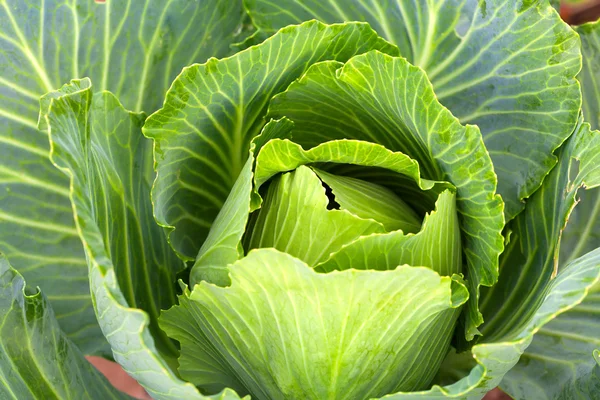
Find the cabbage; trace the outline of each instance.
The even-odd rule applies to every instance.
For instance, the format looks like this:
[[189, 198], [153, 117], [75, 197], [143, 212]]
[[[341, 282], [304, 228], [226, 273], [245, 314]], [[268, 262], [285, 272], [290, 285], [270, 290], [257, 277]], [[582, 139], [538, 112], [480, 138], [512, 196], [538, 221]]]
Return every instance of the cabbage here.
[[[598, 225], [600, 166], [598, 59], [600, 52], [597, 23], [573, 29], [564, 23], [548, 1], [381, 1], [247, 0], [70, 2], [5, 0], [0, 9], [0, 250], [0, 379], [1, 398], [122, 398], [84, 359], [84, 354], [113, 358], [156, 399], [363, 399], [480, 398], [498, 386], [516, 399], [594, 398], [600, 394], [598, 335], [600, 248]], [[25, 278], [39, 290], [25, 289]]]

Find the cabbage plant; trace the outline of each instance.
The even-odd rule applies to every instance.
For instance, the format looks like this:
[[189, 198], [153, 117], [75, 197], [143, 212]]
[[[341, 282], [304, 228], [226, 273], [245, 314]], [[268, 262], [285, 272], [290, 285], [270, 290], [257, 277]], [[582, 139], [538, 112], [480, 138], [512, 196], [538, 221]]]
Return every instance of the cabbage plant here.
[[498, 386], [515, 399], [595, 398], [600, 395], [600, 307], [599, 174], [600, 34], [598, 23], [570, 28], [547, 0], [384, 1], [374, 0], [116, 1], [0, 1], [0, 248], [7, 256], [0, 256], [0, 397], [10, 399], [124, 398], [83, 357], [96, 354], [116, 361], [156, 399], [477, 399]]

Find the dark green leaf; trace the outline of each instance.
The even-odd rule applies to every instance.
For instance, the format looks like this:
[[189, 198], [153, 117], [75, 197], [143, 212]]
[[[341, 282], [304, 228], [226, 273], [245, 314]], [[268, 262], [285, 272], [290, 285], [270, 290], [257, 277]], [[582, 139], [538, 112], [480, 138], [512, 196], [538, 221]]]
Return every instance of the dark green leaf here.
[[560, 261], [559, 268], [565, 264], [582, 255], [596, 248], [600, 247], [600, 188], [592, 188], [594, 189], [580, 190], [578, 193], [578, 203], [568, 218], [567, 226], [562, 233], [560, 244]]
[[559, 242], [561, 233], [576, 202], [576, 193], [582, 185], [591, 188], [600, 185], [600, 170], [596, 167], [600, 161], [600, 132], [590, 130], [588, 124], [581, 124], [559, 153], [559, 163], [545, 180], [543, 186], [528, 200], [526, 210], [507, 226], [510, 233], [506, 249], [501, 258], [500, 280], [497, 285], [486, 291], [482, 296], [481, 308], [486, 322], [482, 328], [486, 343], [499, 340], [513, 330], [520, 330], [522, 325], [527, 322], [545, 295], [549, 281], [555, 276], [559, 265]]
[[[598, 208], [598, 189], [591, 189], [600, 185], [600, 174], [596, 167], [599, 162], [600, 133], [590, 130], [588, 124], [582, 124], [559, 153], [560, 163], [546, 179], [541, 189], [529, 200], [526, 211], [515, 220], [511, 227], [511, 241], [502, 257], [501, 266], [506, 266], [511, 272], [486, 294], [482, 309], [488, 321], [483, 330], [491, 335], [488, 340], [497, 339], [527, 319], [533, 305], [540, 301], [547, 283], [561, 266], [600, 245], [596, 239], [598, 226], [595, 216]], [[595, 22], [578, 28], [582, 38], [584, 58], [583, 70], [579, 76], [584, 96], [583, 114], [594, 126], [598, 126], [598, 80], [597, 61], [600, 49], [598, 26]], [[575, 208], [577, 191], [583, 184], [588, 190], [580, 192], [582, 204]], [[539, 224], [540, 220], [545, 220], [545, 224]], [[562, 234], [560, 250], [558, 244]]]
[[592, 129], [600, 129], [600, 21], [589, 23], [574, 28], [580, 34], [583, 60], [582, 70], [578, 76], [580, 82], [583, 95], [583, 101], [582, 105], [584, 120], [590, 124]]
[[115, 390], [106, 379], [86, 360], [81, 352], [66, 336], [61, 330], [51, 306], [46, 298], [39, 290], [34, 292], [27, 289], [24, 278], [8, 264], [8, 260], [0, 253], [0, 398], [7, 400], [42, 399], [46, 400], [113, 399], [125, 399], [129, 397]]
[[[546, 382], [551, 376], [540, 377], [539, 363], [530, 370], [525, 366], [514, 366], [530, 344], [535, 334], [542, 331], [546, 325], [551, 329], [554, 320], [558, 321], [563, 318], [561, 314], [568, 315], [578, 309], [572, 309], [584, 300], [588, 291], [600, 280], [600, 248], [572, 262], [561, 271], [556, 278], [547, 285], [547, 292], [541, 304], [532, 317], [522, 329], [502, 338], [502, 341], [476, 344], [472, 349], [472, 356], [478, 365], [474, 367], [468, 375], [453, 384], [444, 387], [434, 386], [430, 391], [414, 393], [405, 393], [384, 397], [387, 400], [458, 399], [480, 399], [489, 391], [500, 384], [501, 379], [513, 368], [524, 376], [507, 375], [501, 386], [512, 390], [512, 386], [506, 380], [516, 378], [515, 384], [518, 385], [529, 379], [527, 386], [539, 381]], [[544, 393], [540, 388], [528, 386], [525, 392], [514, 391], [516, 398], [520, 400], [543, 399]], [[571, 400], [569, 389], [574, 389], [568, 383], [568, 375], [557, 376], [552, 384], [552, 388], [556, 388], [558, 383], [566, 383], [563, 400]], [[460, 361], [456, 367], [458, 374], [462, 373], [464, 366]], [[562, 338], [562, 344], [572, 346], [570, 339]], [[580, 370], [592, 370], [589, 363]], [[568, 352], [563, 352], [562, 357], [569, 357]], [[531, 354], [540, 348], [535, 345]], [[557, 351], [563, 351], [560, 346], [555, 346]], [[560, 368], [568, 368], [569, 364], [565, 364]], [[522, 393], [526, 393], [524, 397], [518, 397]], [[551, 371], [552, 375], [557, 371]]]
[[52, 304], [62, 328], [84, 353], [108, 355], [110, 350], [97, 324], [90, 296], [84, 253], [73, 222], [73, 212], [69, 201], [68, 179], [49, 162], [47, 135], [38, 131], [37, 124], [40, 96], [59, 87], [73, 78], [91, 77], [99, 90], [110, 90], [117, 94], [129, 108], [151, 112], [159, 107], [172, 80], [184, 66], [194, 62], [203, 62], [210, 56], [225, 56], [243, 17], [241, 0], [205, 0], [199, 1], [177, 0], [108, 0], [104, 1], [82, 0], [2, 0], [0, 4], [0, 247], [31, 284], [41, 286]]
[[[564, 399], [588, 399], [600, 392], [600, 370], [597, 353], [600, 348], [598, 337], [600, 330], [600, 286], [596, 285], [581, 305], [563, 314], [539, 331], [515, 368], [509, 372], [502, 384], [506, 391], [517, 398]], [[574, 191], [580, 183], [576, 180], [566, 191], [568, 201], [566, 208], [575, 206], [566, 220], [566, 227], [561, 233], [559, 258], [556, 253], [552, 254], [554, 265], [545, 265], [546, 272], [541, 275], [546, 278], [552, 268], [562, 269], [566, 265], [586, 253], [600, 247], [600, 227], [598, 215], [600, 208], [600, 192], [596, 168], [598, 160], [592, 157], [600, 143], [599, 132], [589, 132], [590, 139], [582, 141], [576, 155], [578, 161], [572, 161], [569, 174], [585, 173], [589, 174], [584, 181], [586, 190], [581, 190], [577, 193], [578, 203], [574, 202]], [[576, 28], [582, 38], [583, 68], [579, 76], [583, 93], [583, 115], [595, 130], [599, 127], [599, 103], [600, 75], [597, 67], [600, 57], [600, 24], [590, 23]], [[587, 160], [580, 154], [586, 152], [585, 147], [589, 147]], [[541, 251], [547, 251], [548, 246], [544, 246]]]
[[[600, 188], [587, 188], [578, 192], [579, 202], [568, 218], [568, 223], [561, 236], [560, 259], [562, 265], [600, 246], [600, 193]], [[593, 23], [585, 24], [575, 28], [580, 35], [582, 43], [583, 61], [583, 68], [578, 77], [580, 82], [584, 100], [582, 108], [584, 120], [590, 124], [592, 129], [600, 129], [600, 21]]]
[[193, 386], [182, 381], [173, 373], [169, 364], [175, 362], [178, 352], [174, 344], [157, 325], [158, 313], [175, 303], [175, 273], [184, 266], [167, 243], [163, 229], [153, 220], [150, 196], [153, 172], [152, 142], [141, 134], [144, 115], [126, 111], [110, 91], [93, 94], [89, 79], [74, 82], [53, 95], [48, 108], [42, 115], [47, 121], [52, 148], [51, 159], [71, 180], [70, 196], [76, 218], [76, 225], [86, 253], [95, 306], [100, 326], [111, 346], [115, 358], [128, 373], [142, 384], [152, 396], [168, 399], [182, 398], [197, 399], [202, 398]]
[[581, 304], [558, 317], [540, 329], [535, 335], [532, 343], [523, 354], [518, 364], [510, 370], [500, 385], [502, 389], [516, 399], [565, 400], [578, 399], [585, 400], [595, 398], [600, 392], [600, 358], [598, 354], [600, 343], [600, 283], [596, 285], [587, 295]]

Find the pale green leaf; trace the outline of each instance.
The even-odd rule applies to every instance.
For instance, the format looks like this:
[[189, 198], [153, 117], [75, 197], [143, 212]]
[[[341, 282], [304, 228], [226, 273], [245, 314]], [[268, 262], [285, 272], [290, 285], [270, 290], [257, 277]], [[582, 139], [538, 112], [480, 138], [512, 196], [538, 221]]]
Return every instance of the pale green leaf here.
[[298, 258], [312, 267], [327, 259], [344, 245], [362, 236], [385, 231], [383, 225], [372, 219], [363, 219], [346, 210], [328, 209], [328, 200], [325, 189], [315, 172], [305, 166], [301, 166], [291, 172], [282, 174], [270, 180], [263, 204], [252, 224], [252, 228], [248, 233], [246, 249], [274, 248]]
[[0, 398], [5, 400], [44, 399], [50, 400], [109, 399], [125, 399], [129, 397], [117, 391], [86, 359], [81, 352], [66, 336], [61, 330], [52, 308], [47, 299], [39, 290], [33, 292], [27, 289], [25, 281], [21, 275], [9, 265], [8, 260], [0, 253]]
[[456, 195], [447, 189], [439, 196], [435, 210], [425, 217], [420, 233], [406, 235], [402, 231], [364, 236], [346, 245], [328, 259], [317, 266], [317, 271], [325, 271], [353, 269], [365, 269], [388, 270], [393, 269], [400, 265], [425, 266], [444, 276], [449, 276], [462, 273], [462, 259], [460, 231], [456, 208]]
[[225, 56], [243, 18], [242, 1], [222, 0], [108, 0], [104, 1], [82, 0], [1, 0], [0, 5], [0, 247], [10, 258], [13, 264], [31, 284], [41, 286], [51, 303], [63, 330], [87, 354], [110, 355], [110, 349], [97, 324], [90, 296], [85, 257], [73, 220], [73, 213], [69, 199], [68, 179], [52, 165], [48, 158], [48, 136], [37, 129], [40, 96], [59, 87], [73, 78], [91, 77], [99, 90], [111, 90], [119, 96], [128, 108], [152, 112], [161, 105], [167, 88], [183, 66], [196, 62], [203, 62], [210, 56]]
[[397, 49], [379, 37], [366, 24], [352, 23], [327, 26], [314, 21], [298, 26], [287, 27], [263, 43], [223, 60], [212, 59], [207, 63], [186, 68], [174, 82], [167, 95], [163, 108], [148, 118], [143, 133], [155, 140], [158, 177], [153, 189], [154, 211], [158, 222], [166, 226], [172, 246], [182, 256], [189, 259], [196, 257], [201, 245], [246, 161], [251, 140], [260, 132], [265, 123], [264, 117], [267, 105], [273, 95], [283, 90], [294, 80], [303, 74], [310, 65], [319, 61], [331, 59], [345, 61], [354, 55], [373, 49], [396, 53]]
[[320, 0], [244, 0], [255, 25], [265, 32], [271, 32], [285, 25], [315, 18], [328, 23], [356, 20], [368, 22], [379, 34], [400, 48], [400, 54], [413, 64], [423, 68], [431, 81], [438, 99], [464, 124], [475, 124], [480, 128], [498, 175], [498, 190], [506, 203], [506, 215], [509, 220], [524, 208], [521, 199], [529, 197], [540, 185], [544, 177], [556, 163], [553, 152], [571, 133], [576, 123], [582, 99], [575, 78], [581, 64], [581, 58], [577, 36], [546, 1], [478, 0], [333, 0], [325, 2]]
[[[280, 140], [276, 138], [267, 143], [258, 155], [255, 171], [255, 183], [258, 188], [278, 173], [293, 170], [302, 165], [315, 164], [336, 174], [360, 178], [378, 183], [391, 189], [416, 210], [426, 212], [432, 209], [438, 194], [446, 188], [454, 188], [454, 186], [446, 182], [422, 179], [419, 164], [414, 160], [402, 153], [389, 150], [379, 144], [364, 141], [344, 139], [324, 142], [305, 151], [301, 146], [287, 139]], [[295, 131], [291, 132], [292, 137]]]
[[251, 153], [227, 199], [218, 214], [206, 239], [201, 247], [190, 276], [190, 281], [193, 287], [194, 282], [202, 280], [225, 286], [229, 281], [226, 267], [240, 258], [244, 254], [241, 245], [241, 240], [245, 230], [251, 205], [252, 185], [252, 167], [255, 159]]
[[471, 286], [471, 296], [467, 315], [466, 332], [469, 339], [478, 333], [476, 328], [483, 321], [477, 307], [479, 285], [493, 286], [497, 279], [498, 257], [503, 248], [501, 230], [504, 224], [502, 199], [495, 194], [496, 180], [492, 164], [477, 127], [463, 125], [445, 108], [439, 103], [425, 74], [420, 68], [410, 65], [405, 59], [391, 57], [375, 51], [354, 57], [344, 65], [337, 62], [322, 62], [311, 67], [304, 76], [271, 101], [268, 115], [274, 118], [287, 117], [294, 122], [293, 140], [307, 149], [328, 140], [353, 139], [378, 143], [391, 151], [402, 152], [418, 162], [423, 178], [436, 181], [448, 181], [457, 188], [457, 207], [461, 224], [464, 251], [467, 261], [467, 277]]
[[71, 198], [78, 232], [83, 243], [89, 268], [90, 284], [100, 326], [112, 349], [115, 360], [155, 398], [174, 399], [198, 399], [203, 398], [193, 386], [180, 380], [171, 369], [179, 352], [174, 344], [157, 325], [158, 313], [175, 303], [175, 273], [184, 266], [167, 243], [163, 229], [153, 220], [150, 193], [153, 176], [152, 142], [141, 134], [144, 115], [128, 112], [110, 92], [93, 93], [88, 79], [74, 82], [80, 89], [76, 91], [65, 88], [60, 92], [69, 94], [54, 96], [43, 116], [47, 121], [51, 144], [51, 159], [71, 180]]
[[[468, 295], [466, 288], [458, 281], [439, 275], [427, 268], [404, 266], [388, 271], [363, 271], [351, 270], [326, 274], [316, 273], [302, 261], [273, 249], [258, 249], [230, 266], [231, 286], [225, 288], [202, 282], [191, 293], [180, 298], [182, 305], [165, 313], [160, 323], [173, 334], [177, 331], [182, 345], [181, 365], [187, 367], [183, 372], [193, 383], [204, 382], [213, 372], [191, 366], [195, 363], [198, 367], [212, 361], [223, 367], [218, 371], [238, 382], [255, 398], [336, 398], [371, 398], [399, 390], [411, 390], [427, 387], [445, 354], [458, 313], [457, 307], [464, 303]], [[191, 335], [183, 330], [194, 329]], [[180, 320], [186, 321], [182, 328]]]
[[362, 218], [370, 218], [382, 224], [387, 231], [402, 230], [406, 233], [417, 233], [421, 227], [421, 220], [412, 208], [391, 190], [377, 184], [355, 178], [331, 174], [324, 171], [314, 169], [318, 176], [331, 190], [336, 202], [340, 207]]
[[255, 150], [260, 150], [265, 143], [274, 138], [290, 137], [293, 124], [289, 120], [271, 121], [265, 125], [260, 135], [255, 138], [251, 145], [249, 157], [224, 204], [212, 225], [207, 237], [201, 247], [193, 267], [190, 280], [204, 280], [221, 285], [225, 285], [229, 283], [228, 273], [226, 267], [240, 258], [244, 252], [242, 247], [241, 240], [246, 228], [249, 213], [258, 207], [262, 199], [255, 197], [255, 205], [252, 201], [254, 154]]

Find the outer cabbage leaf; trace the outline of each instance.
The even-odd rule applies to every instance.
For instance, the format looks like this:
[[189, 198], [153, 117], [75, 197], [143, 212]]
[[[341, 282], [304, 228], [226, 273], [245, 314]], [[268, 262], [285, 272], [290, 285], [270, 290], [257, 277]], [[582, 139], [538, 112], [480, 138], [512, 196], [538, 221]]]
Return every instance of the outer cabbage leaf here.
[[[600, 248], [575, 260], [565, 267], [548, 285], [548, 291], [540, 306], [531, 319], [520, 331], [516, 331], [496, 342], [476, 344], [472, 349], [472, 354], [478, 364], [468, 375], [455, 383], [444, 387], [436, 386], [427, 392], [407, 393], [383, 397], [387, 399], [401, 400], [424, 399], [480, 399], [489, 391], [500, 384], [501, 379], [507, 374], [506, 379], [516, 379], [517, 384], [523, 381], [524, 377], [516, 377], [509, 372], [514, 368], [520, 357], [530, 344], [533, 338], [547, 323], [560, 317], [562, 313], [569, 313], [571, 309], [583, 301], [591, 288], [600, 281]], [[464, 362], [459, 362], [457, 366], [458, 374], [462, 373]], [[514, 388], [503, 380], [501, 387], [508, 389]], [[517, 366], [516, 371], [528, 373], [528, 369]], [[519, 397], [521, 393], [513, 392], [517, 399], [529, 399], [532, 397]], [[535, 393], [536, 400], [541, 393], [537, 387], [534, 391], [527, 394]], [[532, 368], [530, 372], [540, 371], [536, 368]], [[535, 380], [540, 377], [536, 375]]]
[[[568, 223], [561, 236], [560, 261], [564, 264], [600, 246], [600, 224], [597, 223], [600, 216], [600, 189], [584, 186], [585, 190], [578, 192], [578, 202], [568, 219]], [[578, 76], [581, 86], [584, 101], [582, 107], [584, 120], [590, 124], [591, 129], [596, 130], [600, 129], [600, 72], [598, 68], [600, 61], [600, 21], [579, 26], [575, 28], [579, 34], [582, 42], [583, 64], [582, 71]]]
[[168, 245], [163, 230], [153, 219], [150, 193], [153, 176], [152, 143], [141, 134], [144, 115], [126, 111], [111, 92], [92, 93], [90, 81], [86, 79], [77, 81], [50, 95], [51, 99], [43, 115], [47, 122], [51, 144], [51, 159], [71, 180], [70, 193], [77, 229], [84, 246], [88, 263], [92, 296], [101, 329], [111, 346], [115, 360], [155, 398], [174, 399], [203, 399], [194, 386], [180, 380], [171, 368], [178, 353], [174, 344], [157, 325], [157, 317], [160, 311], [175, 303], [175, 273], [184, 266]]
[[559, 268], [570, 261], [594, 249], [600, 247], [600, 216], [600, 188], [596, 187], [590, 188], [583, 188], [577, 193], [577, 202], [575, 207], [568, 218], [567, 225], [563, 231], [561, 236], [560, 247]]
[[[588, 124], [582, 124], [559, 154], [560, 163], [545, 181], [540, 191], [533, 196], [524, 213], [515, 220], [510, 240], [517, 243], [507, 248], [505, 265], [511, 268], [511, 274], [502, 274], [498, 286], [491, 289], [483, 302], [483, 312], [489, 325], [483, 325], [484, 340], [489, 342], [503, 340], [525, 322], [542, 297], [557, 270], [564, 268], [565, 263], [559, 260], [559, 242], [562, 231], [566, 224], [565, 239], [577, 232], [580, 226], [568, 224], [569, 216], [576, 203], [576, 192], [582, 185], [590, 189], [592, 195], [597, 194], [600, 178], [597, 166], [599, 162], [600, 135], [599, 131], [590, 131]], [[508, 373], [501, 386], [517, 398], [527, 399], [534, 394], [550, 399], [557, 399], [578, 394], [584, 397], [597, 391], [598, 385], [597, 350], [598, 311], [597, 294], [591, 294], [582, 305], [552, 321], [537, 334], [531, 347], [524, 355], [514, 372]], [[567, 261], [570, 257], [568, 244], [573, 242], [571, 237], [561, 251]], [[532, 382], [538, 382], [544, 390], [531, 388]], [[589, 246], [588, 238], [581, 237], [585, 247]], [[504, 308], [492, 307], [496, 302], [502, 303]], [[584, 250], [571, 247], [572, 254]], [[534, 223], [541, 218], [545, 219], [546, 224]], [[546, 372], [541, 378], [538, 373], [542, 368]], [[587, 222], [590, 215], [585, 215], [583, 219]], [[599, 264], [594, 271], [600, 271]], [[574, 219], [581, 221], [581, 217]]]
[[158, 222], [168, 227], [170, 241], [174, 249], [185, 258], [192, 259], [196, 256], [213, 222], [224, 203], [247, 159], [250, 142], [263, 128], [267, 104], [273, 95], [283, 90], [294, 80], [303, 74], [311, 64], [324, 60], [345, 61], [354, 55], [374, 49], [395, 53], [397, 49], [379, 37], [366, 23], [352, 23], [327, 26], [314, 21], [297, 26], [287, 27], [261, 44], [222, 60], [211, 59], [208, 63], [186, 68], [174, 82], [167, 95], [163, 108], [148, 118], [144, 128], [144, 134], [154, 139], [156, 148], [157, 176], [153, 191], [154, 210]]
[[[466, 335], [469, 340], [478, 333], [477, 327], [482, 321], [477, 306], [479, 285], [490, 286], [496, 282], [498, 257], [503, 248], [501, 230], [504, 224], [502, 199], [495, 194], [496, 180], [491, 161], [477, 128], [473, 126], [462, 126], [456, 118], [438, 102], [425, 73], [402, 58], [391, 57], [378, 52], [371, 52], [354, 57], [344, 65], [333, 61], [319, 63], [310, 68], [304, 76], [271, 101], [268, 115], [274, 118], [287, 117], [294, 122], [293, 141], [308, 149], [328, 140], [354, 139], [377, 143], [392, 151], [401, 152], [418, 162], [423, 178], [436, 181], [448, 181], [457, 188], [457, 205], [463, 240], [463, 249], [467, 262], [467, 274], [471, 295], [467, 312]], [[286, 157], [285, 153], [277, 156], [276, 161]]]
[[62, 400], [79, 399], [124, 399], [128, 397], [119, 392], [86, 360], [81, 352], [65, 335], [60, 328], [51, 306], [45, 296], [38, 290], [34, 294], [27, 290], [22, 276], [10, 266], [6, 258], [0, 253], [0, 398], [7, 400], [35, 399], [37, 398]]
[[589, 23], [574, 28], [580, 34], [583, 59], [583, 64], [581, 72], [577, 77], [581, 84], [583, 98], [582, 108], [584, 120], [589, 123], [594, 130], [600, 129], [600, 74], [598, 70], [598, 63], [600, 63], [600, 21]]
[[[466, 301], [468, 294], [466, 287], [454, 278], [440, 276], [428, 268], [403, 265], [389, 271], [355, 270], [320, 274], [298, 259], [273, 249], [257, 249], [230, 266], [231, 287], [219, 287], [204, 281], [180, 298], [181, 305], [162, 314], [160, 323], [172, 336], [180, 340], [182, 346], [181, 375], [198, 385], [209, 381], [217, 368], [225, 385], [240, 387], [254, 398], [342, 398], [350, 395], [354, 398], [370, 398], [401, 389], [408, 390], [421, 388], [430, 381], [443, 357], [458, 315], [457, 308]], [[219, 366], [206, 369], [207, 363]]]
[[521, 357], [519, 363], [508, 372], [500, 387], [516, 399], [529, 399], [533, 398], [542, 400], [569, 399], [592, 399], [600, 393], [600, 357], [598, 353], [600, 346], [598, 335], [600, 331], [600, 284], [597, 283], [590, 291], [580, 305], [559, 316], [539, 330], [535, 335], [533, 341]]
[[[598, 335], [600, 331], [600, 297], [598, 293], [600, 285], [596, 285], [581, 305], [560, 316], [546, 326], [536, 334], [532, 343], [513, 370], [507, 376], [501, 386], [509, 393], [517, 398], [528, 398], [532, 397], [550, 399], [573, 398], [591, 398], [600, 392], [600, 371], [598, 353], [600, 346]], [[560, 270], [571, 261], [592, 250], [600, 247], [600, 224], [598, 224], [598, 215], [600, 208], [600, 192], [597, 174], [593, 172], [598, 162], [592, 152], [598, 152], [600, 141], [599, 132], [589, 132], [576, 153], [577, 162], [572, 163], [570, 173], [575, 174], [583, 169], [588, 175], [583, 182], [585, 190], [581, 190], [577, 193], [578, 199], [571, 203], [574, 208], [568, 217], [560, 238], [560, 257], [554, 254], [556, 266]], [[600, 23], [591, 23], [576, 28], [581, 37], [583, 56], [583, 68], [578, 78], [581, 82], [584, 100], [583, 107], [583, 115], [594, 130], [599, 128], [600, 87], [597, 67], [600, 53]]]
[[510, 220], [523, 209], [522, 199], [529, 197], [541, 184], [544, 177], [557, 162], [553, 152], [571, 133], [576, 123], [581, 103], [581, 97], [575, 77], [581, 65], [578, 37], [546, 1], [480, 0], [354, 0], [325, 2], [318, 0], [243, 0], [254, 22], [264, 33], [270, 33], [282, 26], [314, 18], [328, 23], [355, 20], [368, 22], [382, 36], [399, 47], [401, 55], [426, 71], [438, 98], [463, 124], [470, 123], [479, 126], [498, 175], [498, 190], [506, 203], [506, 217]]
[[[563, 229], [568, 226], [562, 253], [565, 261], [579, 256], [583, 251], [598, 247], [589, 242], [590, 235], [578, 233], [584, 218], [587, 231], [592, 234], [594, 229], [593, 220], [594, 211], [582, 218], [576, 213], [571, 224], [567, 225], [571, 213], [577, 202], [576, 197], [578, 189], [583, 186], [588, 189], [583, 194], [586, 198], [595, 197], [596, 187], [600, 185], [600, 173], [597, 168], [599, 162], [600, 134], [596, 131], [591, 131], [589, 124], [580, 124], [572, 136], [558, 153], [560, 160], [559, 164], [546, 179], [542, 187], [528, 202], [525, 212], [516, 219], [509, 228], [511, 230], [510, 241], [501, 259], [501, 265], [510, 268], [511, 274], [500, 274], [505, 277], [485, 294], [486, 298], [481, 305], [486, 319], [486, 324], [483, 329], [488, 335], [487, 340], [497, 340], [527, 319], [543, 295], [547, 282], [553, 277], [560, 266], [559, 257], [559, 243]], [[594, 65], [587, 62], [580, 78], [585, 83], [595, 76]], [[598, 87], [584, 83], [584, 97], [591, 98]], [[594, 54], [590, 46], [593, 38], [583, 36], [588, 43], [585, 51]], [[573, 235], [578, 235], [576, 240], [582, 247], [573, 247]], [[585, 207], [595, 208], [596, 201], [592, 199]], [[592, 32], [589, 25], [583, 32]], [[589, 109], [583, 112], [591, 115]], [[545, 224], [540, 224], [539, 220], [544, 220]]]
[[89, 0], [2, 0], [0, 7], [0, 247], [30, 283], [41, 286], [52, 304], [63, 331], [87, 354], [109, 354], [110, 350], [97, 324], [91, 301], [84, 253], [74, 225], [67, 178], [51, 164], [48, 158], [48, 137], [37, 129], [39, 97], [73, 78], [91, 77], [101, 90], [112, 90], [130, 109], [152, 111], [158, 108], [171, 81], [184, 65], [204, 61], [210, 56], [225, 56], [243, 18], [242, 1], [220, 0], [189, 1], [185, 0], [107, 0], [102, 2]]
[[[545, 180], [543, 185], [529, 201], [525, 211], [508, 226], [510, 233], [508, 246], [501, 257], [501, 270], [499, 283], [485, 292], [482, 307], [486, 322], [482, 329], [486, 341], [495, 341], [500, 340], [513, 330], [518, 330], [532, 315], [545, 294], [548, 283], [556, 274], [559, 264], [559, 243], [562, 231], [566, 225], [570, 214], [576, 203], [576, 193], [581, 186], [592, 188], [600, 185], [600, 172], [597, 167], [600, 160], [600, 134], [596, 131], [590, 131], [588, 124], [581, 124], [559, 153], [560, 162]], [[503, 274], [502, 270], [511, 271]]]

